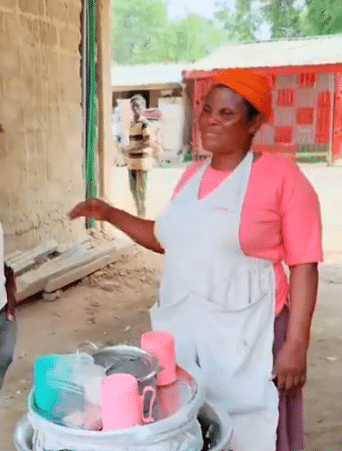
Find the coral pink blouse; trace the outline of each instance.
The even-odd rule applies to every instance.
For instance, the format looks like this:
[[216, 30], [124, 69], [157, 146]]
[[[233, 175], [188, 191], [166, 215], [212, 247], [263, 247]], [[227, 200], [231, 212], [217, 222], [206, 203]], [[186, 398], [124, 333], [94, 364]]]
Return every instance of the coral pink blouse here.
[[[274, 265], [276, 281], [276, 314], [280, 313], [288, 298], [289, 286], [284, 269], [283, 263], [289, 266], [304, 263], [321, 262], [323, 258], [322, 245], [322, 232], [320, 208], [318, 197], [315, 191], [296, 163], [285, 158], [266, 153], [253, 163], [250, 179], [243, 207], [240, 228], [240, 241], [242, 249], [246, 255], [271, 261]], [[218, 187], [229, 174], [229, 171], [219, 171], [208, 166], [201, 183], [199, 193], [199, 199], [203, 198]], [[186, 169], [176, 187], [173, 196], [175, 197], [204, 163], [202, 161], [193, 163]]]

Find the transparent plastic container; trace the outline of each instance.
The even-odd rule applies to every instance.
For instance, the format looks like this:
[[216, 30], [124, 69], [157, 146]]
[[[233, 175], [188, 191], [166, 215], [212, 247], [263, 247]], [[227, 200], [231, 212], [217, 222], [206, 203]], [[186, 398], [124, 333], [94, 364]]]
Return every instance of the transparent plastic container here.
[[32, 404], [35, 410], [42, 416], [52, 422], [58, 424], [90, 429], [94, 423], [97, 430], [100, 426], [100, 389], [102, 380], [105, 376], [105, 370], [100, 366], [94, 364], [94, 359], [89, 354], [83, 353], [76, 353], [67, 355], [46, 355], [36, 361], [35, 368], [35, 378], [34, 395], [32, 398]]

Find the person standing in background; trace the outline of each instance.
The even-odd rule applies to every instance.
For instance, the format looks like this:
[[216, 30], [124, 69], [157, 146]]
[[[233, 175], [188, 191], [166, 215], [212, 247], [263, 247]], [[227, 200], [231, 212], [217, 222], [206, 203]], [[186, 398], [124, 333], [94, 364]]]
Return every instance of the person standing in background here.
[[140, 95], [135, 95], [130, 100], [133, 116], [133, 120], [131, 123], [129, 136], [130, 144], [126, 149], [127, 157], [127, 165], [129, 173], [129, 184], [135, 203], [137, 211], [139, 217], [144, 218], [146, 214], [146, 195], [148, 172], [153, 166], [153, 157], [160, 161], [162, 157], [162, 152], [160, 147], [156, 142], [153, 136], [152, 130], [148, 120], [141, 115], [146, 106], [146, 100]]

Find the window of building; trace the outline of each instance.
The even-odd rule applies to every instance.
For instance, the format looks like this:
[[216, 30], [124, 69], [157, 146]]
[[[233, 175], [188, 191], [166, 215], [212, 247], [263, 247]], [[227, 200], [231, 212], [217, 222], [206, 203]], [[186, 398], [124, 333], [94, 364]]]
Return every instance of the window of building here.
[[279, 89], [278, 91], [278, 95], [277, 104], [280, 106], [293, 106], [294, 104], [294, 89], [292, 88], [287, 88], [283, 89]]
[[318, 74], [314, 73], [306, 72], [308, 73], [304, 73], [300, 74], [299, 79], [299, 85], [302, 87], [311, 88], [315, 87], [317, 79], [317, 75]]

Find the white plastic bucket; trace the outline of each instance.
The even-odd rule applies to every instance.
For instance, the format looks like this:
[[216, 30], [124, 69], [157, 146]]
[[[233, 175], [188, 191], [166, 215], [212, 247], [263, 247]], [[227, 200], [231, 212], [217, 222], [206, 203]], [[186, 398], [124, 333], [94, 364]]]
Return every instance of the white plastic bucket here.
[[[208, 435], [209, 440], [205, 440], [206, 445], [202, 450], [221, 451], [229, 446], [230, 439], [232, 434], [232, 429], [229, 417], [225, 412], [216, 406], [205, 403], [200, 410], [199, 415], [200, 423], [206, 425], [206, 429], [209, 429], [213, 425]], [[14, 435], [14, 443], [17, 451], [34, 451], [33, 440], [34, 430], [29, 420], [28, 415], [24, 415], [17, 424]], [[143, 448], [137, 448], [135, 449], [152, 450], [156, 448], [155, 444], [147, 445], [145, 444]], [[128, 448], [124, 446], [111, 448], [112, 450], [123, 449], [127, 450]], [[202, 445], [196, 450], [197, 451], [201, 451]], [[169, 449], [162, 445], [164, 449]], [[189, 429], [189, 425], [185, 426]], [[186, 447], [183, 451], [187, 451]]]

